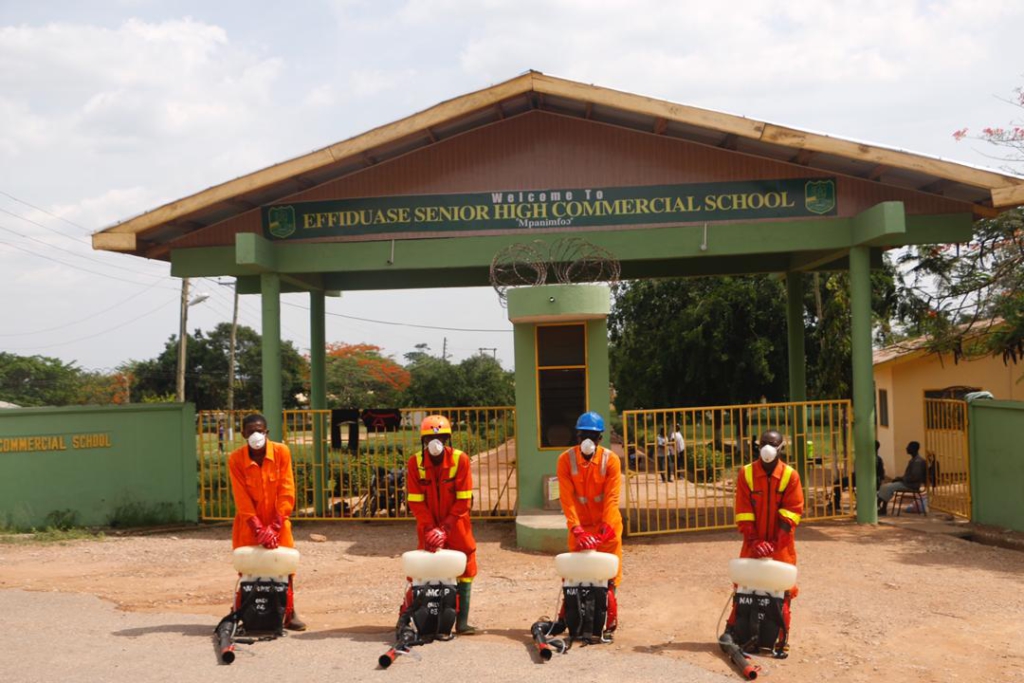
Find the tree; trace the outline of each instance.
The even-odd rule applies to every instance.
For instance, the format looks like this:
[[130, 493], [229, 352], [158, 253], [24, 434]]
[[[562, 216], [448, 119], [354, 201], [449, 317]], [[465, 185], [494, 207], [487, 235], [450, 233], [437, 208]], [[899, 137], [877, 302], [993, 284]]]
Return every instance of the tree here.
[[965, 245], [910, 247], [900, 260], [905, 273], [901, 283], [905, 304], [900, 311], [900, 318], [910, 336], [923, 336], [925, 348], [936, 353], [950, 353], [956, 362], [962, 358], [990, 355], [1001, 356], [1005, 363], [1024, 361], [1024, 211], [1016, 208], [995, 218], [977, 221], [971, 241]]
[[23, 407], [44, 406], [61, 406], [75, 403], [81, 370], [73, 363], [66, 363], [56, 358], [41, 356], [21, 356], [0, 351], [0, 399]]
[[787, 397], [787, 339], [784, 283], [779, 279], [765, 276], [690, 279], [644, 280], [616, 286], [609, 324], [611, 375], [618, 409], [731, 404], [755, 402], [762, 396], [778, 401]]
[[429, 347], [424, 344], [418, 344], [415, 351], [405, 354], [411, 379], [405, 398], [405, 405], [413, 407], [443, 407], [502, 406], [514, 404], [514, 373], [504, 370], [497, 360], [482, 353], [466, 359], [457, 365], [429, 354]]
[[337, 407], [356, 408], [391, 408], [401, 405], [404, 393], [410, 383], [410, 373], [391, 358], [382, 355], [380, 346], [366, 344], [354, 344], [332, 343], [326, 346], [326, 389], [329, 404]]
[[[200, 329], [188, 337], [186, 369], [186, 400], [195, 403], [199, 410], [226, 408], [230, 328], [230, 323], [221, 323], [207, 336]], [[262, 404], [262, 347], [260, 334], [246, 326], [238, 326], [236, 343], [235, 404], [239, 409], [259, 409]], [[153, 359], [132, 363], [130, 368], [134, 379], [132, 394], [134, 401], [141, 401], [174, 393], [177, 362], [178, 338], [171, 335], [160, 355]], [[290, 341], [281, 341], [282, 403], [285, 408], [299, 407], [298, 396], [307, 390], [308, 364]]]
[[119, 370], [111, 373], [96, 371], [87, 371], [80, 373], [74, 403], [82, 405], [117, 405], [130, 403], [130, 390], [132, 379], [130, 373]]
[[[900, 319], [910, 335], [925, 336], [924, 347], [933, 352], [951, 354], [956, 362], [961, 358], [988, 355], [1001, 356], [1005, 363], [1024, 360], [1024, 213], [1018, 207], [991, 219], [977, 221], [971, 242], [952, 246], [922, 246], [909, 248], [900, 261], [905, 273], [902, 283], [906, 305], [900, 310]], [[968, 138], [984, 141], [999, 150], [997, 158], [1014, 168], [1024, 164], [1024, 122], [1018, 119], [1005, 126], [989, 126], [976, 135], [964, 128], [954, 132], [953, 137], [958, 141]], [[1017, 87], [1005, 102], [1019, 110], [1024, 110], [1024, 87]]]

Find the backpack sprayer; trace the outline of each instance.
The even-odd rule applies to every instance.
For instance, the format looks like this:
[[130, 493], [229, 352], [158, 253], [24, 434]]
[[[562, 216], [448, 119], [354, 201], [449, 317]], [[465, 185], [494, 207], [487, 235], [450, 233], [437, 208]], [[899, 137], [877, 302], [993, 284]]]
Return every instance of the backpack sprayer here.
[[[590, 644], [611, 642], [611, 630], [615, 627], [616, 616], [615, 597], [609, 582], [618, 574], [619, 558], [613, 554], [587, 550], [560, 554], [555, 559], [556, 571], [562, 579], [562, 588], [557, 620], [552, 621], [545, 616], [531, 626], [531, 633], [543, 661], [550, 660], [554, 652], [566, 654], [574, 641]], [[565, 638], [554, 638], [567, 630], [569, 635]]]
[[237, 547], [233, 552], [233, 566], [240, 576], [236, 589], [234, 609], [230, 614], [220, 621], [215, 630], [220, 661], [228, 666], [235, 660], [235, 643], [250, 644], [258, 641], [271, 640], [282, 635], [286, 614], [290, 575], [295, 573], [299, 563], [300, 553], [295, 549], [281, 547], [271, 550], [258, 546]]
[[402, 555], [402, 567], [409, 581], [397, 624], [395, 641], [388, 651], [379, 657], [378, 664], [383, 669], [387, 669], [399, 655], [410, 654], [411, 647], [439, 640], [445, 641], [454, 638], [452, 631], [455, 625], [458, 611], [457, 579], [465, 570], [467, 559], [463, 552], [447, 549], [442, 549], [432, 553], [422, 550], [409, 551]]
[[795, 565], [768, 559], [738, 558], [729, 561], [730, 578], [736, 586], [732, 599], [735, 618], [718, 640], [720, 647], [748, 680], [756, 679], [762, 668], [751, 663], [747, 653], [756, 653], [762, 650], [769, 650], [775, 658], [785, 658], [788, 639], [788, 619], [784, 611], [788, 598], [788, 591], [796, 584], [797, 570]]

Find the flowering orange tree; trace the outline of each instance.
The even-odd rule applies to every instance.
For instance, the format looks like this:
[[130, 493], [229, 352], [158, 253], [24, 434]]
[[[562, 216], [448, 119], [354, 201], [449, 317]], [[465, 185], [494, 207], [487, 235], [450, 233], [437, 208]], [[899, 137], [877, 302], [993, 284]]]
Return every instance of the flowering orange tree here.
[[379, 346], [368, 344], [329, 343], [326, 347], [326, 387], [329, 405], [334, 407], [369, 408], [392, 408], [402, 404], [403, 395], [410, 383], [410, 373], [391, 358], [383, 355]]

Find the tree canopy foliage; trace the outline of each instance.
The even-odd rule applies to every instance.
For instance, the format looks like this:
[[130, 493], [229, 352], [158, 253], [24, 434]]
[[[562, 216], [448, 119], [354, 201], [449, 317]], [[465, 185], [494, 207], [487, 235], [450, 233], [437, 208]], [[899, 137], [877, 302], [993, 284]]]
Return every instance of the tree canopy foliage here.
[[326, 388], [329, 406], [336, 407], [367, 408], [390, 408], [401, 404], [402, 396], [410, 383], [410, 373], [391, 358], [381, 354], [381, 347], [369, 344], [354, 344], [332, 343], [327, 345], [326, 356]]
[[[199, 410], [224, 408], [227, 404], [227, 383], [231, 324], [222, 322], [207, 335], [199, 329], [188, 337], [186, 370], [185, 399], [194, 403]], [[235, 406], [240, 409], [262, 406], [262, 359], [261, 336], [251, 328], [240, 324], [236, 334]], [[133, 362], [130, 366], [133, 377], [132, 401], [141, 401], [175, 395], [178, 348], [178, 336], [171, 336], [160, 355], [153, 359]], [[300, 405], [298, 396], [308, 391], [308, 364], [290, 341], [282, 341], [281, 346], [282, 384], [282, 400], [285, 408], [294, 408]]]
[[405, 397], [405, 405], [427, 407], [502, 406], [514, 404], [514, 373], [503, 369], [497, 360], [482, 353], [467, 358], [458, 364], [430, 355], [427, 345], [419, 344], [416, 351], [405, 354], [411, 381]]
[[[609, 324], [611, 373], [618, 409], [752, 403], [760, 400], [779, 401], [788, 400], [788, 348], [785, 283], [779, 276], [756, 276], [636, 281], [616, 286]], [[852, 385], [849, 280], [845, 273], [829, 273], [819, 276], [804, 274], [804, 324], [808, 395], [813, 398], [849, 398]], [[887, 343], [898, 304], [893, 268], [887, 259], [885, 269], [872, 273], [872, 302], [877, 341]]]

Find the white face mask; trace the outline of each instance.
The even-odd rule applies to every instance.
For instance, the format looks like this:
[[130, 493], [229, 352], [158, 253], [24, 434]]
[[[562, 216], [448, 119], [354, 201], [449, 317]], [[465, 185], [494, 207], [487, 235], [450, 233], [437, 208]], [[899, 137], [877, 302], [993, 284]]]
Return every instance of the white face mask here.
[[444, 445], [442, 441], [438, 439], [433, 439], [427, 443], [427, 449], [431, 456], [439, 456], [443, 453], [444, 449]]
[[248, 438], [248, 445], [254, 450], [260, 450], [264, 448], [267, 440], [266, 435], [261, 432], [253, 432]]
[[596, 448], [596, 444], [590, 439], [585, 439], [580, 443], [580, 448], [583, 454], [587, 455], [591, 455], [595, 452]]
[[760, 452], [760, 457], [763, 462], [768, 463], [775, 461], [778, 452], [776, 448], [770, 444], [761, 447]]

